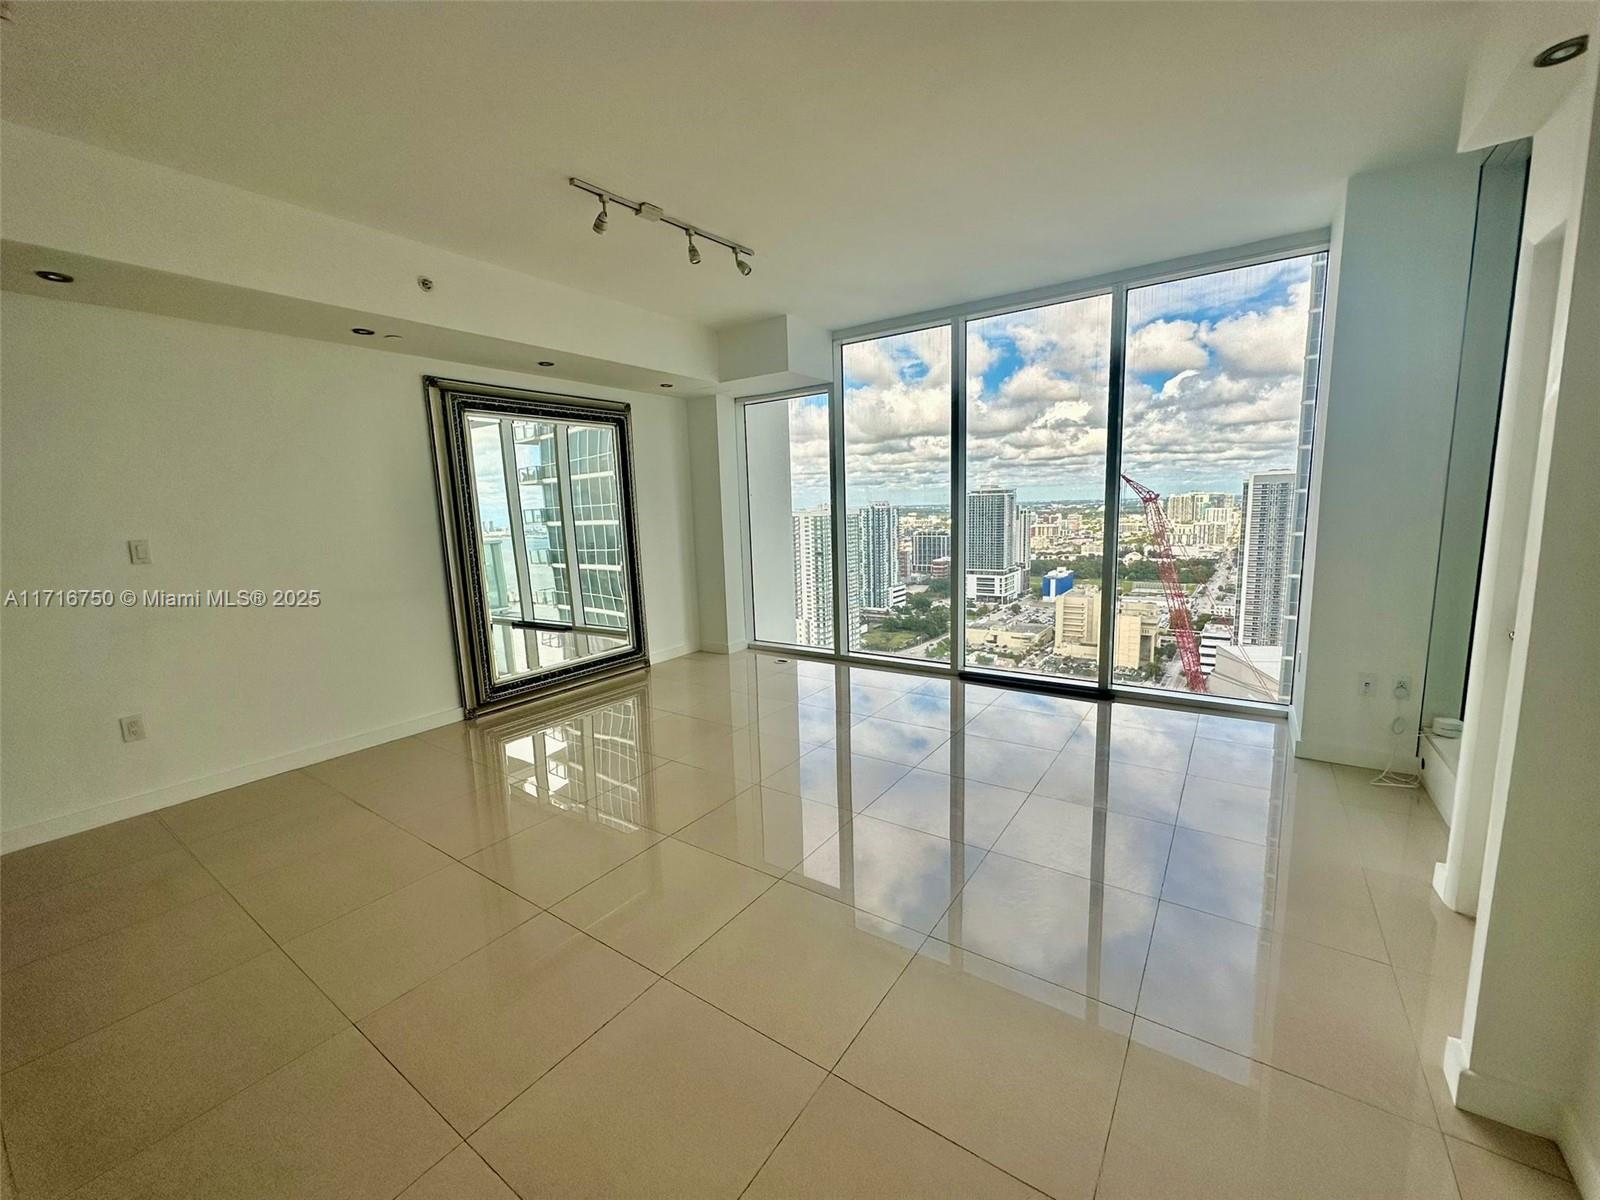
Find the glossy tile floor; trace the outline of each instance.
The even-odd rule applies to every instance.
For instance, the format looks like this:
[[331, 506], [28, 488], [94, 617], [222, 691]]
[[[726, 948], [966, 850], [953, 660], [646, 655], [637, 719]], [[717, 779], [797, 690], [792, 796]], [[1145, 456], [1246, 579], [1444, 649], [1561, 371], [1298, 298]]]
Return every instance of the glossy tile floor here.
[[1459, 1022], [1472, 925], [1436, 904], [1427, 881], [1446, 834], [1424, 795], [1368, 786], [1369, 773], [1287, 758], [1281, 724], [1118, 703], [1110, 705], [746, 653], [682, 658], [568, 707], [446, 727], [12, 855], [0, 862], [0, 1078], [8, 1193], [23, 1197], [735, 1197], [1575, 1197], [1553, 1145], [1453, 1110], [1436, 1063]]

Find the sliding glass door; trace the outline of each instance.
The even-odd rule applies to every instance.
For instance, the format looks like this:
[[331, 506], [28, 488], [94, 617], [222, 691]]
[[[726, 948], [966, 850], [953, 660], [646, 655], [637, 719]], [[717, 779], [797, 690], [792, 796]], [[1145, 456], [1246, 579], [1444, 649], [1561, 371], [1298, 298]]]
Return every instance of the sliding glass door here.
[[844, 495], [842, 552], [835, 551], [846, 584], [843, 647], [857, 653], [936, 662], [951, 661], [951, 597], [958, 594], [950, 574], [952, 438], [951, 379], [952, 328], [948, 324], [845, 344], [842, 348], [842, 456]]
[[1105, 294], [966, 321], [966, 447], [964, 642], [968, 665], [1012, 673], [1097, 683], [1100, 639], [1099, 592], [1101, 576], [1113, 297]]
[[1111, 689], [1134, 688], [1285, 703], [1292, 683], [1327, 255], [1319, 249], [1216, 259], [1180, 270], [1135, 272], [1045, 303], [974, 306], [926, 327], [840, 338], [837, 393], [748, 402], [743, 406], [753, 631], [758, 642], [946, 665], [971, 674]]

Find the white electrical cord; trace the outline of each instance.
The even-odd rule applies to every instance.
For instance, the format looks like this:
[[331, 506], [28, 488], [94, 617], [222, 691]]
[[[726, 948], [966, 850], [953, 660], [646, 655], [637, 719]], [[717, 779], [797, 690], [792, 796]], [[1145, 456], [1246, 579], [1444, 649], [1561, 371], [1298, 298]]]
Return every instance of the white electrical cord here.
[[[1394, 763], [1408, 734], [1408, 728], [1401, 717], [1396, 717], [1395, 724], [1399, 726], [1395, 731], [1395, 738], [1385, 768], [1369, 782], [1371, 786], [1413, 789], [1419, 788], [1422, 781], [1419, 773], [1394, 770]], [[1421, 728], [1409, 729], [1409, 735], [1413, 743], [1422, 733]]]

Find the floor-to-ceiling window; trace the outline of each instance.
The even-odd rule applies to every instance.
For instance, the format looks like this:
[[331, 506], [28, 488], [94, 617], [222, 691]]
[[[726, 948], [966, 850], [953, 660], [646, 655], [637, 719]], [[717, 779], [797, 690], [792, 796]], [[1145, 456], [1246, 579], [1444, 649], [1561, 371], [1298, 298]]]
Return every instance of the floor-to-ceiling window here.
[[835, 617], [828, 393], [824, 392], [751, 402], [743, 406], [746, 473], [746, 512], [748, 527], [751, 616], [756, 641], [827, 650], [833, 650]]
[[1289, 699], [1299, 564], [1308, 485], [1325, 254], [1313, 254], [1176, 279], [1129, 290], [1116, 571], [1118, 584], [1112, 679], [1127, 685], [1275, 702]]
[[845, 344], [841, 350], [844, 502], [842, 539], [846, 602], [844, 647], [854, 652], [942, 662], [951, 661], [951, 597], [959, 595], [947, 552], [938, 555], [941, 535], [947, 545], [952, 532], [951, 509], [952, 442], [951, 375], [952, 330], [948, 324]]
[[[1277, 254], [1219, 256], [1187, 269], [1131, 271], [1065, 299], [1016, 305], [976, 304], [926, 328], [841, 338], [835, 420], [830, 428], [827, 395], [810, 396], [802, 434], [792, 399], [744, 406], [756, 640], [949, 664], [963, 671], [1102, 687], [1153, 689], [1277, 703], [1290, 699], [1308, 495], [1326, 253], [1316, 247]], [[781, 510], [792, 523], [786, 538], [756, 514]], [[780, 557], [794, 561], [774, 588], [763, 565]], [[795, 464], [804, 458], [811, 493], [802, 501]]]
[[966, 467], [965, 646], [967, 663], [977, 667], [1095, 683], [1099, 675], [1099, 615], [1113, 297], [1101, 295], [970, 320], [966, 324]]

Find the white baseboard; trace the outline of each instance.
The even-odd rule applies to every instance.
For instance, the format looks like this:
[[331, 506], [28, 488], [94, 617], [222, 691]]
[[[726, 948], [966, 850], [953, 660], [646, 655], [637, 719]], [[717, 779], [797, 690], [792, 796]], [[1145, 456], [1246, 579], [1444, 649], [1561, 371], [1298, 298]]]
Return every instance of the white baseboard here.
[[649, 661], [653, 664], [663, 662], [692, 653], [692, 648], [682, 643], [671, 646], [651, 649], [649, 653]]
[[1456, 784], [1456, 772], [1425, 736], [1422, 776], [1423, 786], [1447, 828], [1451, 825]]
[[1600, 1129], [1582, 1119], [1572, 1106], [1563, 1106], [1556, 1139], [1561, 1149], [1580, 1195], [1586, 1200], [1600, 1200]]
[[10, 852], [158, 810], [216, 792], [462, 720], [463, 709], [456, 707], [345, 738], [303, 748], [237, 768], [172, 784], [158, 789], [77, 810], [17, 828], [0, 831], [0, 850]]
[[1411, 755], [1396, 755], [1391, 764], [1388, 751], [1314, 739], [1300, 738], [1295, 743], [1295, 757], [1330, 763], [1381, 770], [1388, 766], [1397, 771], [1416, 772], [1420, 770], [1420, 759]]
[[1469, 1065], [1464, 1042], [1458, 1037], [1448, 1037], [1442, 1068], [1455, 1105], [1468, 1112], [1489, 1118], [1525, 1131], [1552, 1138], [1560, 1136], [1564, 1106], [1556, 1097], [1517, 1081], [1497, 1077], [1474, 1071]]

